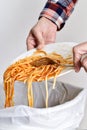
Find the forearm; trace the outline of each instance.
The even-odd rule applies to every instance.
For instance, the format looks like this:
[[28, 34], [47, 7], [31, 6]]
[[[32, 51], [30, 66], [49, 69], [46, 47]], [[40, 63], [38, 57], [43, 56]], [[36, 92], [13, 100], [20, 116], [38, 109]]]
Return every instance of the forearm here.
[[48, 0], [44, 8], [40, 14], [40, 17], [43, 17], [41, 16], [48, 18], [49, 19], [56, 24], [59, 30], [63, 27], [66, 21], [69, 17], [73, 11], [74, 8], [76, 3], [78, 0]]

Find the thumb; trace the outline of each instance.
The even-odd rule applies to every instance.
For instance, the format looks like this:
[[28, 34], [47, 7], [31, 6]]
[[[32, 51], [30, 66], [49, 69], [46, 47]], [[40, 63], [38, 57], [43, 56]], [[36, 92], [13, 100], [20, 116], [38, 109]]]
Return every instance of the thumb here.
[[37, 49], [42, 49], [45, 45], [44, 39], [42, 38], [40, 38], [40, 41], [38, 41]]
[[79, 72], [79, 71], [81, 67], [81, 55], [77, 53], [74, 53], [74, 59], [75, 71], [78, 72]]
[[45, 43], [45, 41], [43, 37], [42, 32], [38, 31], [39, 32], [34, 31], [33, 34], [36, 40], [37, 44], [37, 46], [36, 44], [37, 49], [42, 49], [44, 47]]

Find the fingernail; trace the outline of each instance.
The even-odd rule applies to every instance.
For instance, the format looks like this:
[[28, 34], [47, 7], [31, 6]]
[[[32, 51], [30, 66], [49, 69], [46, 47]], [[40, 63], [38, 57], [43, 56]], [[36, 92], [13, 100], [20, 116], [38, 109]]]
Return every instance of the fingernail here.
[[37, 49], [41, 49], [45, 46], [41, 44], [41, 45], [38, 46]]
[[80, 69], [77, 67], [75, 67], [75, 72], [79, 72]]

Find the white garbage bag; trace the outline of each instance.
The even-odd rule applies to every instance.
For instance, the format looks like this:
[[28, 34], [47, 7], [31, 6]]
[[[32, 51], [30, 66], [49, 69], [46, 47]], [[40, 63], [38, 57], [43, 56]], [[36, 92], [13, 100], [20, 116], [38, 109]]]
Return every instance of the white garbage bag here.
[[15, 127], [13, 128], [20, 127], [20, 129], [24, 127], [28, 128], [30, 130], [70, 130], [78, 127], [84, 115], [85, 102], [86, 102], [87, 89], [79, 88], [78, 87], [67, 84], [58, 81], [57, 80], [55, 89], [52, 89], [53, 80], [49, 80], [48, 85], [49, 91], [48, 108], [45, 108], [46, 93], [45, 88], [45, 83], [43, 82], [36, 83], [38, 82], [33, 83], [34, 101], [34, 108], [29, 107], [27, 101], [27, 85], [23, 83], [17, 82], [15, 84], [15, 98], [14, 96], [15, 106], [13, 107], [7, 108], [3, 108], [5, 97], [3, 96], [4, 94], [3, 87], [1, 84], [0, 101], [0, 128], [5, 128], [9, 126], [9, 130], [10, 130], [11, 125]]

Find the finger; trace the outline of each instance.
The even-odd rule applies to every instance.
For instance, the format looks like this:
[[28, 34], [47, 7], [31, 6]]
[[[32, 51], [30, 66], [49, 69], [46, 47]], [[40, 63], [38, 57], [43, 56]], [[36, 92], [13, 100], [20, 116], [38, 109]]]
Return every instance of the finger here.
[[80, 72], [79, 71], [81, 67], [81, 60], [80, 62], [81, 58], [81, 54], [79, 53], [78, 46], [77, 48], [73, 48], [73, 58], [75, 69], [76, 72]]
[[28, 46], [27, 45], [27, 50], [30, 50], [34, 48], [35, 46], [35, 41], [33, 40], [31, 41], [30, 39]]
[[44, 47], [45, 43], [42, 33], [43, 32], [38, 31], [37, 33], [37, 30], [32, 30], [32, 33], [36, 40], [37, 44], [36, 48], [37, 46], [37, 49], [42, 49]]
[[87, 55], [82, 59], [82, 63], [81, 61], [83, 68], [84, 66], [84, 68], [87, 73]]
[[36, 43], [35, 44], [35, 39], [31, 33], [30, 31], [30, 33], [26, 40], [27, 48], [27, 50], [33, 49], [34, 48]]

